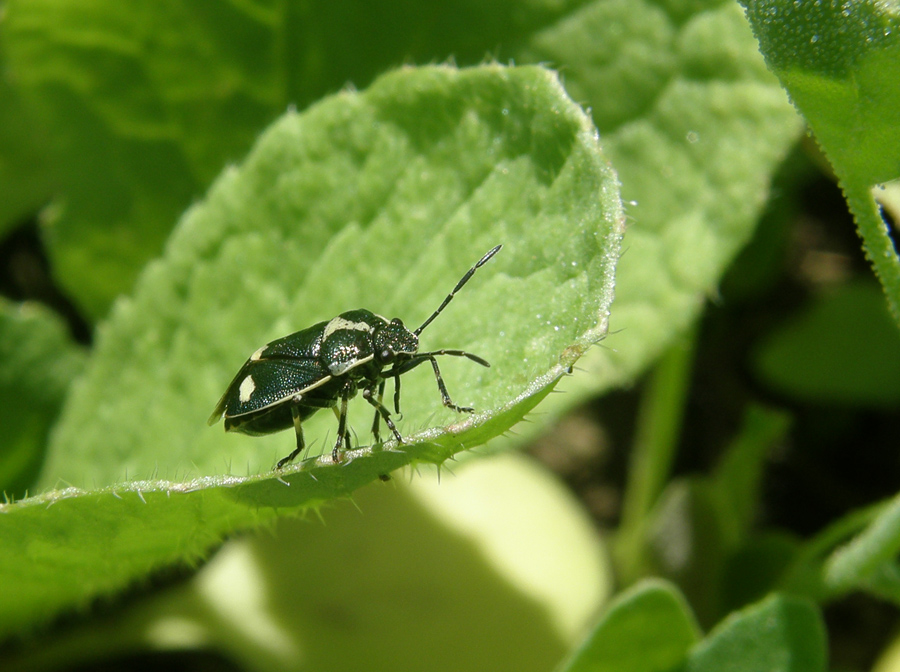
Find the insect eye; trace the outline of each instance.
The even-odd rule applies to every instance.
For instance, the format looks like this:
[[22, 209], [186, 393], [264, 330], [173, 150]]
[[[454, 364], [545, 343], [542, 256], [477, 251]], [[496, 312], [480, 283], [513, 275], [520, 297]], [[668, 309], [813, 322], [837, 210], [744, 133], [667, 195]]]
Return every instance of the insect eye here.
[[389, 361], [393, 359], [395, 355], [394, 351], [390, 348], [386, 348], [381, 351], [381, 359], [384, 361]]

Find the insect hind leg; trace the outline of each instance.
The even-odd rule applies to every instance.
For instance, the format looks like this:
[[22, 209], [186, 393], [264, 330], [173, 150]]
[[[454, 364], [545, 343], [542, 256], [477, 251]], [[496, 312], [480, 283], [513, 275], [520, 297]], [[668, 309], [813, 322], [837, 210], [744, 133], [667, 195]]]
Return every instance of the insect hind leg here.
[[276, 468], [278, 470], [282, 469], [284, 465], [292, 461], [298, 455], [304, 451], [305, 447], [305, 443], [302, 430], [299, 408], [298, 404], [291, 404], [291, 412], [293, 423], [295, 429], [297, 445], [295, 450], [277, 463]]

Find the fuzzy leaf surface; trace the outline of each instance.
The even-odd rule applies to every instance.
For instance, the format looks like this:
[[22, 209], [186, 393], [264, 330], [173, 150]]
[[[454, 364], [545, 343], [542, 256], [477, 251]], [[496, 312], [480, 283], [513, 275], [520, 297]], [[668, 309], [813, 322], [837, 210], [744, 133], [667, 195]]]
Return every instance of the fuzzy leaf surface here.
[[[13, 550], [4, 556], [3, 576], [19, 578], [17, 591], [0, 597], [0, 633], [25, 612], [34, 617], [120, 587], [158, 566], [199, 556], [226, 533], [257, 524], [283, 511], [318, 505], [414, 461], [439, 462], [506, 431], [539, 402], [580, 355], [605, 334], [623, 220], [615, 175], [600, 150], [591, 120], [565, 95], [554, 74], [541, 68], [487, 66], [466, 70], [444, 67], [405, 69], [383, 77], [365, 92], [337, 94], [302, 114], [288, 113], [263, 135], [246, 162], [224, 173], [205, 200], [186, 213], [161, 259], [144, 272], [133, 298], [119, 303], [100, 333], [94, 358], [70, 396], [54, 438], [42, 483], [49, 488], [73, 485], [2, 509], [0, 534]], [[442, 358], [443, 377], [455, 400], [478, 409], [470, 416], [442, 408], [432, 371], [423, 366], [402, 377], [403, 445], [367, 446], [373, 410], [361, 400], [351, 403], [350, 417], [360, 444], [339, 466], [317, 457], [275, 474], [271, 466], [294, 447], [291, 431], [258, 439], [207, 427], [205, 420], [242, 362], [264, 343], [359, 306], [421, 325], [470, 266], [498, 242], [505, 248], [480, 270], [421, 338], [423, 348], [463, 348], [489, 360], [490, 370], [462, 358]], [[337, 423], [327, 410], [303, 425], [314, 450], [330, 444]], [[60, 553], [71, 568], [64, 578], [54, 570]]]
[[772, 174], [801, 133], [801, 123], [780, 85], [767, 69], [739, 5], [723, 1], [686, 2], [599, 0], [587, 3], [530, 38], [524, 58], [559, 66], [572, 97], [589, 105], [606, 151], [619, 173], [628, 222], [624, 254], [617, 270], [616, 300], [607, 347], [594, 349], [579, 365], [594, 374], [567, 379], [560, 388], [572, 393], [555, 397], [554, 406], [570, 405], [584, 393], [605, 390], [615, 381], [630, 382], [694, 321], [708, 298], [715, 295], [721, 275], [752, 235], [768, 194]]

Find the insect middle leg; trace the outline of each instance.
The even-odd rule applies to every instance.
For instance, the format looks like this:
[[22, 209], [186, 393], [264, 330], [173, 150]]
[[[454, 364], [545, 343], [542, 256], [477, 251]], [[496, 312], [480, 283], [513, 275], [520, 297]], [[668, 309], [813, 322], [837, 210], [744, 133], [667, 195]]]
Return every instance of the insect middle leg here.
[[346, 428], [346, 424], [348, 400], [346, 397], [342, 397], [338, 419], [338, 433], [336, 442], [332, 452], [332, 459], [334, 463], [338, 463], [341, 457], [340, 449], [343, 442], [347, 440], [349, 447], [349, 436], [345, 440]]
[[[376, 444], [381, 443], [380, 434], [380, 422], [382, 415], [376, 405], [372, 429], [372, 433]], [[377, 400], [379, 404], [382, 404], [386, 381], [382, 380], [379, 386]], [[364, 390], [363, 396], [366, 397], [369, 392]]]
[[347, 419], [348, 401], [357, 393], [357, 385], [353, 380], [347, 379], [342, 388], [340, 394], [340, 409], [338, 417], [339, 423], [337, 440], [331, 455], [334, 463], [340, 462], [340, 452], [341, 444], [345, 443], [348, 451], [351, 447], [349, 433], [347, 426]]

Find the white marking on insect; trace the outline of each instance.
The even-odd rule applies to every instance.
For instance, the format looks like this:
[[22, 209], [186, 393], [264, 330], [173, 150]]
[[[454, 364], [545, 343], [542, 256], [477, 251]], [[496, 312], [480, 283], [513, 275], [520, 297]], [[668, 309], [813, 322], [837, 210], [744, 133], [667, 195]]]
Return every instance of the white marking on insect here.
[[262, 355], [268, 346], [269, 345], [265, 345], [256, 350], [251, 356], [249, 361], [257, 361], [261, 359]]
[[366, 357], [348, 361], [341, 361], [333, 362], [328, 366], [332, 376], [339, 376], [354, 368], [370, 362], [374, 359], [374, 355], [370, 355]]
[[371, 332], [372, 326], [365, 322], [355, 322], [339, 317], [334, 317], [325, 327], [322, 338], [325, 340], [332, 334], [337, 331], [348, 330]]
[[308, 386], [275, 399], [264, 406], [259, 407], [246, 412], [228, 416], [228, 417], [235, 418], [258, 412], [262, 410], [268, 409], [290, 400], [299, 402], [303, 399], [305, 394], [310, 391], [322, 386], [331, 381], [333, 377], [331, 375], [327, 375]]
[[239, 389], [239, 400], [242, 402], [248, 402], [256, 387], [252, 375], [248, 375], [241, 383]]

